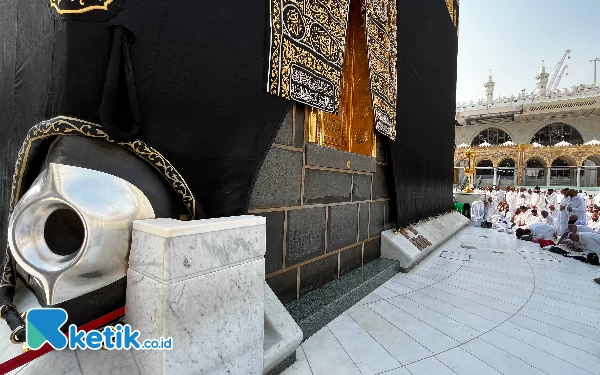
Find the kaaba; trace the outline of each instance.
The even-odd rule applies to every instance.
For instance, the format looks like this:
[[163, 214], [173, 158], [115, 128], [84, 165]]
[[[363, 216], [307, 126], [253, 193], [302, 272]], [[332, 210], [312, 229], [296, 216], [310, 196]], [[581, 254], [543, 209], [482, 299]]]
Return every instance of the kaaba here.
[[[386, 229], [404, 227], [416, 221], [452, 210], [453, 144], [459, 4], [457, 0], [398, 1], [378, 0], [279, 0], [246, 1], [102, 0], [4, 0], [0, 6], [0, 150], [0, 242], [7, 245], [0, 257], [4, 266], [0, 286], [0, 311], [18, 342], [24, 341], [24, 328], [13, 300], [17, 281], [29, 286], [43, 306], [65, 307], [75, 325], [84, 324], [125, 304], [123, 278], [111, 279], [74, 294], [54, 292], [51, 296], [40, 276], [33, 276], [23, 248], [40, 235], [42, 246], [58, 256], [73, 256], [89, 234], [76, 223], [87, 213], [70, 214], [71, 198], [81, 203], [106, 202], [92, 214], [112, 215], [126, 221], [155, 218], [169, 218], [186, 221], [253, 214], [267, 217], [266, 280], [282, 301], [289, 302], [379, 257], [379, 234]], [[107, 202], [100, 186], [108, 186], [141, 203], [125, 213], [127, 205]], [[61, 194], [62, 205], [48, 205], [27, 217], [27, 206], [41, 201], [38, 191]], [[114, 256], [117, 250], [108, 248], [95, 259], [98, 264]], [[298, 276], [301, 267], [315, 267], [316, 276]], [[97, 276], [89, 270], [86, 281]]]

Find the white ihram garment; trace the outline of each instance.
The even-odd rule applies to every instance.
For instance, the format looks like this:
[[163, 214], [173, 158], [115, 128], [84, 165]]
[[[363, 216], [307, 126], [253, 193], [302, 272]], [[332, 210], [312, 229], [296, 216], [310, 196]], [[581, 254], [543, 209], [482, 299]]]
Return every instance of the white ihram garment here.
[[551, 240], [554, 237], [555, 229], [553, 226], [539, 222], [529, 225], [527, 229], [531, 229], [531, 235], [539, 239]]
[[558, 193], [554, 192], [546, 197], [546, 207], [549, 207], [550, 205], [554, 205], [556, 209], [557, 201], [557, 194]]
[[584, 250], [595, 252], [600, 254], [600, 234], [592, 232], [586, 232], [584, 233], [579, 233], [579, 237], [580, 239], [579, 243]]

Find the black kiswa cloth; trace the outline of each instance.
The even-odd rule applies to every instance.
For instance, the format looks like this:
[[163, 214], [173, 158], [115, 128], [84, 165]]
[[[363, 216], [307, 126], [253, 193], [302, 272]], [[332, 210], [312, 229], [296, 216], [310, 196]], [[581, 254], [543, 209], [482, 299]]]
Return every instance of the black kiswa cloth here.
[[[398, 49], [397, 132], [396, 140], [389, 142], [391, 151], [396, 189], [397, 221], [398, 228], [414, 221], [452, 210], [453, 205], [452, 191], [453, 181], [453, 166], [458, 37], [457, 32], [444, 1], [427, 1], [397, 0]], [[455, 0], [455, 7], [458, 12], [458, 5]]]
[[[107, 8], [85, 9], [65, 2], [3, 0], [0, 5], [0, 106], [0, 173], [2, 184], [0, 191], [0, 244], [6, 243], [11, 184], [17, 153], [29, 129], [36, 124], [58, 116], [68, 116], [101, 124], [100, 109], [114, 45], [115, 26], [120, 25], [135, 37], [129, 50], [140, 117], [140, 127], [137, 138], [160, 152], [184, 178], [207, 217], [218, 217], [245, 214], [249, 203], [250, 191], [260, 166], [289, 105], [288, 101], [267, 93], [264, 86], [267, 26], [266, 1], [225, 0], [221, 1], [131, 0], [98, 1]], [[13, 287], [0, 287], [0, 305], [12, 300]], [[118, 105], [124, 94], [118, 91], [114, 96]], [[126, 126], [121, 117], [115, 116], [117, 126]], [[62, 3], [76, 8], [60, 9]], [[130, 104], [120, 107], [132, 110]]]

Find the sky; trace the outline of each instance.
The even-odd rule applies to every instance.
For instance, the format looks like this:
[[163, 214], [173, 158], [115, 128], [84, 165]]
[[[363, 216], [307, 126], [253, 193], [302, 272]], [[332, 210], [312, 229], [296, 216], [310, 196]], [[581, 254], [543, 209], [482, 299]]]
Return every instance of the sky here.
[[[484, 99], [486, 90], [483, 86], [487, 81], [490, 69], [495, 83], [494, 97], [517, 95], [525, 88], [528, 94], [536, 88], [535, 76], [539, 73], [542, 60], [545, 60], [546, 72], [552, 75], [552, 71], [567, 50], [571, 50], [570, 59], [564, 61], [569, 66], [559, 85], [559, 89], [576, 85], [593, 83], [594, 64], [589, 61], [600, 57], [600, 0], [460, 0], [459, 50], [458, 59], [457, 102]], [[600, 62], [597, 62], [597, 80], [600, 84]]]

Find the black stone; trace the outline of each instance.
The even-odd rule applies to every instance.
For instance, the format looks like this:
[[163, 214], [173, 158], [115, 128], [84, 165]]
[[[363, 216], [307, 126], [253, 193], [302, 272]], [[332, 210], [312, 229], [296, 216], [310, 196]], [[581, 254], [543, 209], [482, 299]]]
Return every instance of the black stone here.
[[383, 230], [384, 218], [384, 206], [385, 202], [370, 202], [370, 218], [369, 233], [369, 237], [379, 236]]
[[267, 283], [280, 300], [284, 304], [294, 300], [297, 298], [297, 269], [293, 269], [291, 270], [267, 279], [266, 280]]
[[385, 165], [377, 164], [376, 171], [373, 176], [373, 200], [384, 198], [388, 198], [390, 194], [389, 186], [393, 191], [394, 183], [392, 176], [391, 168]]
[[302, 152], [286, 150], [275, 148], [271, 148], [259, 173], [252, 195], [250, 205], [250, 209], [263, 208], [270, 208], [292, 206], [296, 206], [300, 204], [302, 173]]
[[380, 237], [379, 237], [364, 243], [364, 250], [363, 263], [366, 264], [380, 258], [381, 254], [380, 243]]
[[328, 240], [327, 245], [327, 252], [334, 251], [351, 245], [357, 243], [358, 233], [358, 206], [354, 204], [349, 205], [337, 206], [329, 206], [328, 227], [327, 235]]
[[305, 340], [334, 319], [398, 273], [400, 268], [397, 261], [381, 258], [350, 272], [336, 280], [325, 285], [319, 289], [285, 305], [288, 311], [303, 331]]
[[315, 290], [328, 283], [338, 278], [338, 255], [335, 254], [313, 262], [301, 267], [300, 270], [300, 296]]
[[371, 200], [371, 194], [372, 176], [363, 174], [353, 174], [352, 201], [364, 201]]
[[280, 270], [283, 265], [283, 243], [284, 221], [284, 212], [281, 211], [274, 212], [260, 213], [255, 215], [265, 217], [267, 221], [266, 226], [266, 239], [267, 245], [265, 257], [265, 272], [268, 274]]
[[363, 245], [361, 244], [353, 247], [349, 249], [345, 250], [340, 253], [340, 277], [357, 268], [362, 265], [362, 251]]
[[322, 204], [348, 202], [351, 200], [352, 175], [348, 173], [327, 171], [319, 170], [305, 169], [305, 189], [304, 196], [305, 204]]
[[293, 113], [293, 109], [290, 109], [282, 123], [280, 128], [275, 138], [274, 143], [283, 145], [292, 146], [292, 139]]
[[[333, 168], [347, 170], [370, 172], [375, 172], [376, 164], [376, 158], [338, 150], [328, 147], [322, 146], [312, 143], [306, 143], [306, 159], [307, 165]], [[348, 162], [350, 162], [350, 167], [348, 167]]]
[[287, 233], [286, 264], [288, 267], [324, 254], [325, 248], [325, 227], [326, 223], [324, 206], [315, 208], [306, 208], [298, 210], [292, 210], [288, 212], [288, 228]]
[[359, 205], [359, 241], [362, 241], [368, 239], [369, 221], [369, 209], [370, 203], [363, 203]]
[[294, 146], [300, 148], [304, 147], [304, 141], [305, 119], [305, 106], [299, 103], [296, 103], [295, 122], [294, 127], [295, 125], [294, 138]]

